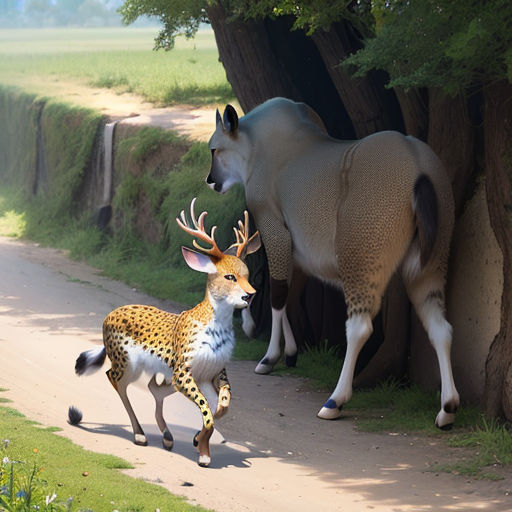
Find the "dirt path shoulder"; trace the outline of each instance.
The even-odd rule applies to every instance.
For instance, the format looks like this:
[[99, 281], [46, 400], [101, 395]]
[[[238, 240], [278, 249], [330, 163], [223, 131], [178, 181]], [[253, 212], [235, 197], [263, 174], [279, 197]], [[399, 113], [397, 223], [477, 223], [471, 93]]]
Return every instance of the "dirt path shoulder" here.
[[[229, 414], [219, 422], [212, 448], [212, 468], [206, 469], [198, 467], [191, 440], [201, 421], [195, 406], [177, 393], [168, 398], [165, 405], [165, 414], [176, 441], [173, 453], [161, 448], [161, 437], [154, 421], [154, 403], [143, 381], [130, 389], [133, 405], [148, 436], [149, 447], [134, 446], [126, 412], [102, 371], [88, 377], [75, 377], [73, 369], [75, 359], [79, 353], [100, 343], [102, 319], [111, 309], [126, 303], [147, 303], [171, 309], [177, 305], [157, 301], [122, 284], [105, 278], [86, 265], [68, 260], [62, 252], [8, 239], [0, 239], [0, 387], [10, 390], [3, 395], [13, 400], [13, 406], [33, 420], [63, 428], [62, 434], [90, 450], [118, 455], [130, 461], [136, 467], [126, 473], [163, 485], [171, 491], [219, 512], [252, 511], [357, 511], [372, 510], [380, 512], [415, 511], [512, 511], [511, 481], [474, 481], [458, 476], [434, 473], [428, 469], [434, 464], [460, 456], [459, 450], [445, 448], [441, 441], [413, 436], [358, 433], [348, 412], [342, 420], [331, 422], [319, 420], [314, 415], [326, 395], [308, 390], [303, 380], [291, 377], [255, 375], [252, 362], [232, 362], [228, 368], [234, 394]], [[83, 425], [79, 428], [66, 424], [67, 409], [70, 404], [78, 405], [84, 412]]]

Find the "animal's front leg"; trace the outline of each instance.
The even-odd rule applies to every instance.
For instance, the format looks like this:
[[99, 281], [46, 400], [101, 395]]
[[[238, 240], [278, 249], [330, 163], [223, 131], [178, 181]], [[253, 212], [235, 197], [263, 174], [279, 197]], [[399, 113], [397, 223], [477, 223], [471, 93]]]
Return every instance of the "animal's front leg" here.
[[198, 465], [202, 467], [208, 467], [211, 461], [209, 446], [209, 441], [213, 433], [214, 428], [206, 429], [204, 426], [203, 429], [196, 434], [193, 441], [194, 446], [196, 447], [199, 453], [198, 461]]
[[197, 405], [201, 412], [203, 422], [203, 426], [205, 429], [209, 429], [213, 428], [213, 416], [210, 407], [206, 398], [199, 388], [188, 368], [185, 369], [181, 368], [177, 368], [173, 374], [172, 383], [176, 390], [183, 394]]
[[219, 419], [227, 413], [231, 397], [231, 389], [230, 384], [228, 380], [226, 371], [224, 368], [214, 380], [213, 384], [218, 394], [218, 401], [217, 410], [214, 415], [214, 419]]
[[280, 340], [284, 330], [286, 360], [287, 366], [295, 366], [297, 350], [295, 341], [286, 314], [286, 304], [288, 296], [288, 280], [292, 257], [292, 248], [291, 237], [282, 220], [263, 215], [257, 217], [257, 221], [267, 253], [270, 275], [270, 297], [272, 312], [272, 325], [270, 342], [265, 355], [254, 369], [257, 374], [269, 374], [281, 356]]
[[180, 391], [197, 405], [200, 409], [203, 421], [203, 428], [194, 438], [194, 444], [199, 450], [198, 464], [203, 467], [208, 467], [211, 461], [209, 447], [209, 440], [214, 430], [213, 425], [214, 424], [212, 412], [205, 396], [200, 390], [188, 368], [178, 368], [173, 375], [173, 384], [176, 390]]

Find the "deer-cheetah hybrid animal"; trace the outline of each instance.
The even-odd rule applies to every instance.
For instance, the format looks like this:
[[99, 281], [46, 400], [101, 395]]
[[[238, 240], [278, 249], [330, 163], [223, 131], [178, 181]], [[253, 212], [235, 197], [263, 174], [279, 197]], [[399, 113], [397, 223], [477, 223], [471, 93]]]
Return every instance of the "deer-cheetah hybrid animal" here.
[[103, 324], [103, 347], [83, 352], [76, 361], [75, 370], [78, 375], [100, 368], [108, 355], [112, 367], [106, 372], [109, 380], [120, 396], [132, 424], [135, 444], [147, 445], [146, 438], [127, 396], [127, 386], [138, 378], [144, 371], [151, 376], [148, 386], [156, 402], [156, 421], [163, 435], [163, 447], [169, 450], [173, 448], [173, 437], [163, 417], [163, 399], [177, 389], [196, 404], [202, 415], [203, 427], [193, 440], [199, 452], [198, 464], [202, 466], [210, 465], [209, 441], [214, 429], [214, 419], [225, 415], [230, 401], [230, 388], [225, 368], [234, 347], [232, 320], [234, 309], [246, 307], [255, 290], [249, 282], [249, 272], [242, 258], [261, 247], [258, 231], [250, 237], [248, 216], [235, 228], [236, 242], [225, 252], [220, 251], [214, 239], [216, 226], [208, 234], [204, 228], [205, 211], [196, 220], [193, 199], [190, 209], [193, 226], [189, 225], [183, 211], [177, 221], [181, 228], [193, 236], [211, 245], [208, 250], [193, 240], [196, 251], [183, 247], [182, 251], [187, 264], [193, 269], [208, 274], [205, 298], [200, 304], [180, 314], [173, 314], [147, 305], [129, 305], [118, 308], [107, 315]]

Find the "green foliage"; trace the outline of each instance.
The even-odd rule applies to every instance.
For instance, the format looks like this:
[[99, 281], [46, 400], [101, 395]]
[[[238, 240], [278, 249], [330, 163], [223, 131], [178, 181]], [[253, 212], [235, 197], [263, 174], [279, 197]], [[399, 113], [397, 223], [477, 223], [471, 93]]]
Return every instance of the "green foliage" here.
[[507, 0], [491, 0], [484, 2], [477, 0], [394, 0], [375, 2], [373, 12], [377, 21], [377, 36], [367, 40], [365, 48], [346, 60], [344, 64], [357, 67], [357, 75], [363, 75], [372, 69], [382, 69], [388, 72], [391, 78], [389, 87], [440, 87], [452, 94], [477, 82], [487, 82], [512, 76], [512, 3]]
[[[303, 28], [310, 34], [319, 29], [328, 29], [333, 22], [348, 18], [362, 33], [366, 33], [368, 28], [372, 26], [373, 20], [370, 10], [371, 4], [370, 0], [303, 0], [299, 1], [289, 0], [232, 0], [223, 4], [228, 21], [238, 18], [246, 19], [283, 16], [290, 15], [295, 18], [294, 28]], [[166, 2], [158, 0], [125, 0], [124, 4], [120, 9], [124, 23], [132, 23], [138, 18], [144, 15], [154, 16], [160, 19], [164, 27], [155, 40], [155, 49], [162, 48], [167, 50], [173, 48], [176, 36], [181, 35], [191, 37], [196, 33], [201, 22], [208, 22], [207, 13], [208, 5], [215, 4], [215, 0], [175, 0]]]
[[131, 469], [132, 465], [118, 457], [93, 453], [82, 449], [64, 437], [55, 435], [52, 428], [42, 428], [34, 422], [29, 421], [16, 411], [0, 406], [0, 511], [20, 511], [38, 510], [48, 512], [71, 510], [117, 510], [124, 512], [139, 510], [152, 511], [156, 509], [177, 512], [201, 511], [205, 509], [187, 504], [183, 498], [175, 497], [163, 488], [123, 474], [118, 469]]
[[99, 135], [103, 120], [101, 114], [88, 109], [75, 108], [71, 109], [66, 105], [50, 101], [43, 110], [41, 120], [41, 128], [45, 138], [44, 143], [46, 158], [47, 181], [46, 188], [47, 192], [41, 202], [41, 206], [44, 210], [46, 217], [61, 218], [76, 210], [75, 204], [77, 199], [76, 195], [81, 186], [84, 175], [90, 162], [96, 137]]
[[295, 18], [293, 29], [302, 28], [310, 35], [320, 29], [328, 30], [332, 23], [347, 19], [363, 33], [367, 33], [374, 23], [370, 8], [372, 3], [368, 0], [360, 0], [356, 1], [350, 0], [302, 0], [298, 1], [286, 0], [275, 1], [271, 0], [235, 0], [230, 3], [234, 15], [245, 19], [283, 16], [291, 16]]
[[208, 21], [205, 12], [205, 8], [208, 4], [208, 0], [125, 0], [123, 5], [119, 10], [123, 21], [126, 25], [132, 23], [140, 17], [146, 15], [160, 18], [164, 26], [155, 40], [155, 49], [163, 48], [170, 51], [174, 46], [176, 36], [183, 35], [188, 38], [192, 37], [196, 34], [200, 24]]
[[[0, 123], [3, 128], [0, 140], [0, 152], [2, 164], [0, 170], [0, 178], [18, 186], [21, 190], [30, 191], [34, 181], [34, 173], [36, 158], [36, 141], [37, 119], [41, 106], [34, 95], [24, 93], [14, 88], [0, 85]], [[20, 144], [21, 139], [28, 142], [24, 145]]]

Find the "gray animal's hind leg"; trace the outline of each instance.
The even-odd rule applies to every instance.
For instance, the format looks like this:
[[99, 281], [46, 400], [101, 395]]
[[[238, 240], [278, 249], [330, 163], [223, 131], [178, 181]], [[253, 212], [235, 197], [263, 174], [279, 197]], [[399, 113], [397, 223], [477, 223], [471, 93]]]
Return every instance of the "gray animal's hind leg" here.
[[435, 424], [440, 429], [449, 429], [455, 420], [455, 414], [460, 402], [459, 395], [455, 387], [452, 371], [450, 355], [452, 336], [452, 327], [445, 318], [444, 305], [443, 280], [436, 276], [429, 279], [421, 275], [418, 279], [406, 282], [408, 294], [435, 350], [438, 359], [441, 378], [441, 408], [436, 418]]
[[157, 424], [163, 435], [162, 443], [165, 449], [170, 450], [173, 448], [174, 441], [171, 433], [167, 426], [166, 422], [163, 416], [163, 402], [166, 397], [173, 393], [173, 389], [172, 386], [164, 381], [159, 386], [155, 374], [148, 383], [148, 387], [155, 399], [156, 408], [155, 409], [155, 417]]
[[335, 419], [340, 416], [342, 407], [352, 396], [352, 385], [355, 367], [359, 353], [373, 331], [371, 315], [367, 313], [351, 315], [346, 322], [346, 327], [347, 349], [340, 377], [335, 389], [327, 401], [320, 410], [317, 415], [320, 419]]

